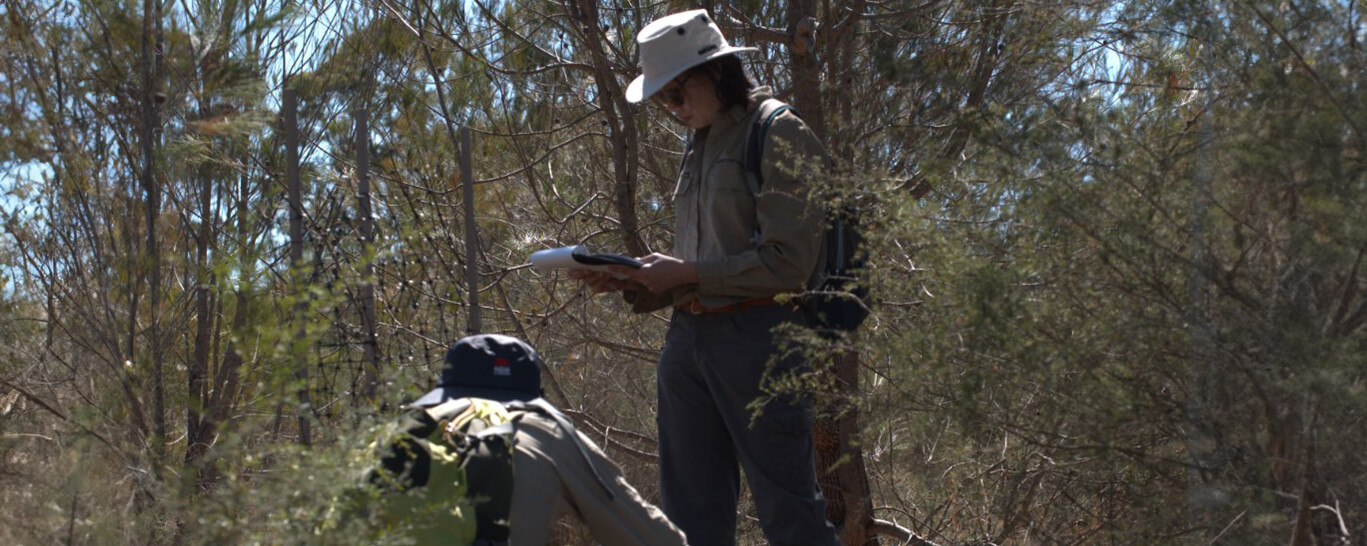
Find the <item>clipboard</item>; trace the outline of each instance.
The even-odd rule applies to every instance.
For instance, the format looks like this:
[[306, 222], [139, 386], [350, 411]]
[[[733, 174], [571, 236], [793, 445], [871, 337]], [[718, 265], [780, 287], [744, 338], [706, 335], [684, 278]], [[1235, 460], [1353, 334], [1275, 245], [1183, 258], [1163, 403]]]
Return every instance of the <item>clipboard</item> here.
[[623, 266], [633, 268], [639, 268], [644, 265], [638, 260], [625, 255], [609, 253], [592, 253], [582, 245], [575, 245], [533, 252], [530, 258], [530, 262], [536, 269], [585, 269], [613, 273], [610, 266]]

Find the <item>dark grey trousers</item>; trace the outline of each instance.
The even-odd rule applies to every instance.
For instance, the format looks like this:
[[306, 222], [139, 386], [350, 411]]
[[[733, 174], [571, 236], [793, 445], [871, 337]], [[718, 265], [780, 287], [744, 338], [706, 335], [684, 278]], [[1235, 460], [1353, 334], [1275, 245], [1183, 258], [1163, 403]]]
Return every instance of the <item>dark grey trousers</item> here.
[[772, 329], [783, 322], [803, 322], [802, 314], [786, 306], [772, 305], [752, 308], [732, 314], [693, 315], [676, 310], [669, 330], [658, 371], [660, 458], [663, 507], [666, 515], [685, 533], [691, 546], [730, 546], [736, 543], [736, 514], [739, 490], [739, 471], [743, 468], [752, 492], [764, 534], [772, 546], [837, 545], [835, 530], [825, 519], [825, 502], [816, 483], [812, 434], [813, 412], [811, 401], [805, 397], [770, 401], [755, 420], [752, 403], [761, 397], [761, 382], [767, 373], [790, 373], [808, 368], [802, 356], [785, 358], [769, 370], [771, 357], [777, 350]]

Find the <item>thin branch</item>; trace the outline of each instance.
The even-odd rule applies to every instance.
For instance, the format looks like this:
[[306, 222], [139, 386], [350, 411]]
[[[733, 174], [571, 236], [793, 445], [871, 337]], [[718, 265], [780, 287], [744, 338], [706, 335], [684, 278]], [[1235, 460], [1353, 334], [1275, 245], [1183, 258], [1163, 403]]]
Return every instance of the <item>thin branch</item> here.
[[1309, 509], [1314, 510], [1323, 510], [1331, 512], [1336, 518], [1342, 538], [1347, 539], [1350, 535], [1350, 534], [1341, 512], [1338, 501], [1335, 501], [1335, 506], [1332, 507], [1324, 504], [1314, 506]]
[[755, 43], [786, 44], [792, 41], [792, 34], [786, 30], [772, 27], [766, 27], [757, 23], [736, 7], [728, 5], [728, 12], [724, 14], [719, 23], [724, 23], [724, 29], [738, 36], [744, 38], [746, 42]]
[[926, 538], [916, 534], [908, 528], [901, 526], [891, 521], [874, 518], [870, 518], [868, 522], [868, 531], [875, 536], [882, 536], [896, 539], [901, 544], [907, 546], [939, 546], [931, 541]]
[[1211, 539], [1210, 544], [1216, 544], [1234, 525], [1240, 521], [1247, 512], [1248, 511], [1243, 511], [1230, 521], [1221, 532]]
[[1266, 15], [1250, 2], [1246, 2], [1247, 6], [1268, 29], [1279, 37], [1310, 76], [1311, 79], [1338, 111], [1342, 119], [1353, 131], [1360, 142], [1364, 140], [1364, 134], [1354, 119], [1313, 67], [1307, 62], [1302, 54], [1282, 30], [1272, 23]]
[[658, 454], [643, 451], [628, 445], [617, 438], [619, 436], [625, 436], [638, 440], [652, 442], [656, 440], [624, 429], [617, 429], [599, 422], [586, 413], [565, 409], [565, 413], [578, 417], [579, 425], [586, 425], [594, 430], [593, 436], [601, 440], [604, 444], [605, 449], [610, 447], [616, 450], [627, 454], [640, 461], [653, 463], [658, 462]]
[[95, 438], [115, 452], [125, 456], [126, 454], [105, 437], [96, 431], [86, 426], [71, 419], [59, 410], [50, 405], [45, 401], [18, 385], [0, 376], [0, 382], [57, 417], [63, 421], [73, 425]]
[[1326, 317], [1326, 323], [1322, 329], [1322, 333], [1327, 333], [1334, 327], [1342, 324], [1351, 306], [1356, 290], [1358, 273], [1364, 257], [1367, 252], [1367, 244], [1359, 248], [1354, 264], [1345, 279], [1343, 288], [1339, 300], [1337, 311]]
[[556, 151], [583, 138], [596, 136], [598, 137], [609, 138], [608, 135], [598, 132], [587, 132], [575, 136], [550, 148], [539, 157], [535, 159], [530, 163], [510, 172], [487, 179], [477, 179], [474, 183], [479, 184], [490, 183], [504, 180], [518, 175], [539, 165], [548, 158]]

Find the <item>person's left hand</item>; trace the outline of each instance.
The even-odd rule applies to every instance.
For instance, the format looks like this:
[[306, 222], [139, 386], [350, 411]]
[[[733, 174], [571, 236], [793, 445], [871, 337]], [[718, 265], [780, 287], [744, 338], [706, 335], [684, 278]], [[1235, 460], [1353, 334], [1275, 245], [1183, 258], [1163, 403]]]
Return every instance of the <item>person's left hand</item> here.
[[698, 282], [697, 270], [694, 264], [679, 259], [674, 257], [658, 253], [654, 253], [639, 259], [644, 265], [638, 269], [628, 269], [623, 272], [656, 294], [662, 294], [669, 290], [678, 286]]

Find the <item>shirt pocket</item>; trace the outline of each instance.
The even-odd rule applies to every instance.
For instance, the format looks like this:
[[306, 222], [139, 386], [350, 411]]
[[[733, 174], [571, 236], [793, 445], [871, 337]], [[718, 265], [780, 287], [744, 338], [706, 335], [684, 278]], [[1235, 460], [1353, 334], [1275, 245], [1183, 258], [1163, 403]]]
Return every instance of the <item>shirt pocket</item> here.
[[727, 200], [743, 197], [752, 207], [755, 198], [748, 182], [746, 170], [740, 160], [727, 158], [715, 160], [709, 168], [706, 183], [710, 190]]
[[751, 238], [755, 232], [757, 224], [756, 209], [757, 200], [746, 178], [746, 171], [742, 162], [735, 159], [723, 158], [717, 160], [710, 165], [705, 183], [708, 190], [702, 197], [709, 222], [718, 233], [723, 236]]

